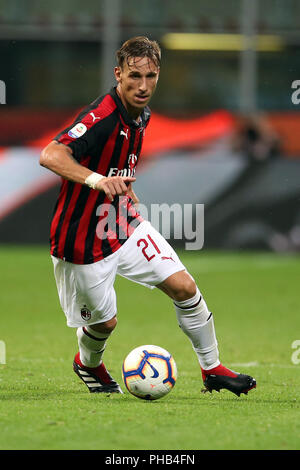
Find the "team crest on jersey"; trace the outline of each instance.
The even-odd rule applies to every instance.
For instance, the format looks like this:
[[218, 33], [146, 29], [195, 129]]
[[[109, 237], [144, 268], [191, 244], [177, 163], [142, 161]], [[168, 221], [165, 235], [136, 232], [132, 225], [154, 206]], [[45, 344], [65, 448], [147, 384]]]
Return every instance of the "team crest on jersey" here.
[[68, 135], [73, 138], [78, 138], [82, 136], [87, 130], [87, 129], [86, 125], [82, 123], [77, 123], [68, 133]]
[[128, 162], [129, 168], [132, 175], [134, 172], [135, 167], [137, 162], [137, 156], [133, 153], [129, 155]]
[[85, 304], [82, 309], [81, 307], [81, 316], [83, 320], [87, 321], [91, 319], [91, 312], [86, 306]]

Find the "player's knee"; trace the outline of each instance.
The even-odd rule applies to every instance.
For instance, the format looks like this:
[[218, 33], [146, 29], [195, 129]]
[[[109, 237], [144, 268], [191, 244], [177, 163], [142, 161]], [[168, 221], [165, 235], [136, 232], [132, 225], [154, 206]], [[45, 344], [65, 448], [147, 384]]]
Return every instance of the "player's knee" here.
[[115, 328], [117, 324], [117, 318], [116, 316], [111, 319], [105, 322], [100, 323], [93, 325], [90, 326], [90, 328], [95, 330], [96, 331], [101, 333], [108, 334], [112, 332]]
[[189, 299], [195, 296], [197, 291], [197, 287], [195, 282], [189, 275], [183, 282], [174, 289], [173, 296], [174, 300], [180, 301], [184, 301]]

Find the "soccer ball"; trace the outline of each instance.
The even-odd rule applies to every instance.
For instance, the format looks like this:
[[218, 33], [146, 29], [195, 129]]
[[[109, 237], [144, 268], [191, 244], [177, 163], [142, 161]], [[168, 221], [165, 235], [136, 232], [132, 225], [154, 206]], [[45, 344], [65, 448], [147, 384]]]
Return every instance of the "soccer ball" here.
[[126, 387], [131, 394], [139, 398], [147, 400], [155, 400], [161, 398], [171, 391], [175, 384], [177, 377], [177, 369], [176, 364], [171, 354], [161, 347], [153, 345], [145, 345], [136, 348], [130, 352], [124, 360], [122, 370], [123, 380]]

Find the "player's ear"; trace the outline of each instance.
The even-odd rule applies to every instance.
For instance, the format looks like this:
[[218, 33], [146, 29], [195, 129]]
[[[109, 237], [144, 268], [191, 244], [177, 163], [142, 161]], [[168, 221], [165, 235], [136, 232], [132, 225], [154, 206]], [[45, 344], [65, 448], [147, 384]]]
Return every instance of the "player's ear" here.
[[158, 81], [160, 73], [160, 68], [158, 68], [157, 73], [157, 81]]
[[119, 67], [115, 67], [114, 70], [114, 74], [117, 82], [119, 83], [121, 80], [121, 68]]

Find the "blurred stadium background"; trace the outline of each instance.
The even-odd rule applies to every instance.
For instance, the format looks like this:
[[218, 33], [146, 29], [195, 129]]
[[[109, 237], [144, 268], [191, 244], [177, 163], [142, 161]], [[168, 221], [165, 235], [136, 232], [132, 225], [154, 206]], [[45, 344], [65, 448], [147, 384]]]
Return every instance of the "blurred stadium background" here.
[[161, 44], [163, 57], [159, 86], [151, 104], [153, 116], [145, 141], [142, 161], [138, 169], [135, 189], [143, 203], [197, 203], [205, 205], [205, 248], [222, 249], [260, 249], [281, 252], [296, 252], [300, 250], [300, 107], [293, 84], [300, 76], [300, 2], [296, 0], [184, 0], [84, 0], [52, 0], [48, 2], [33, 0], [0, 0], [0, 50], [1, 58], [0, 79], [5, 85], [5, 103], [0, 105], [0, 243], [48, 243], [49, 225], [60, 182], [59, 178], [40, 167], [38, 162], [40, 151], [74, 116], [79, 110], [113, 85], [114, 52], [123, 41], [135, 35], [147, 35]]

